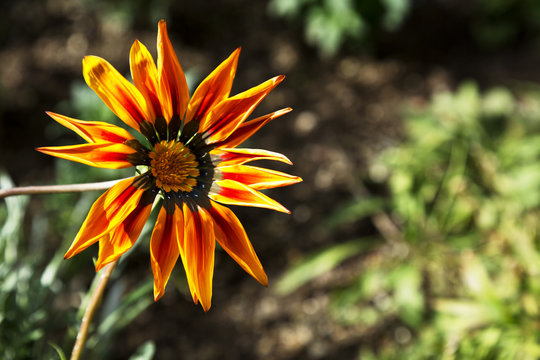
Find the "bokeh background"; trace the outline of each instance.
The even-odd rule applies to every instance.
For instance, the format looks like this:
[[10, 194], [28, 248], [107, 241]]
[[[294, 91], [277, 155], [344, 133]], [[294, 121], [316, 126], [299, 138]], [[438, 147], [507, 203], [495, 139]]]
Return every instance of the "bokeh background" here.
[[[79, 139], [46, 116], [46, 109], [86, 120], [118, 121], [83, 81], [81, 59], [88, 54], [104, 57], [125, 75], [129, 74], [129, 48], [137, 38], [155, 55], [157, 20], [167, 19], [169, 33], [192, 88], [237, 47], [243, 46], [233, 92], [240, 92], [280, 73], [288, 78], [258, 107], [256, 115], [291, 106], [295, 111], [261, 129], [245, 146], [268, 149], [289, 155], [295, 166], [272, 165], [277, 169], [299, 175], [305, 182], [268, 193], [293, 211], [291, 216], [260, 209], [235, 208], [270, 278], [269, 288], [262, 288], [219, 249], [216, 258], [213, 305], [208, 314], [192, 303], [181, 266], [175, 268], [165, 296], [154, 304], [148, 248], [150, 227], [143, 233], [138, 246], [125, 257], [113, 275], [89, 340], [85, 359], [536, 359], [540, 357], [540, 261], [538, 228], [540, 196], [540, 3], [535, 0], [229, 0], [225, 1], [119, 0], [3, 0], [0, 4], [0, 186], [102, 181], [130, 175], [126, 172], [95, 169], [36, 153], [35, 147], [79, 143]], [[62, 257], [99, 192], [11, 198], [0, 204], [0, 359], [55, 359], [70, 351], [94, 275], [92, 258], [98, 255], [96, 246], [65, 262]]]

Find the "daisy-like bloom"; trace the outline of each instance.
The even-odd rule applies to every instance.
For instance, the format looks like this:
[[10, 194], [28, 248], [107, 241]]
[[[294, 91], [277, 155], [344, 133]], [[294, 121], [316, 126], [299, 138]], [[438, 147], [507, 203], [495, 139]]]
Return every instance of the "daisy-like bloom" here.
[[79, 145], [37, 148], [43, 153], [101, 168], [116, 168], [139, 167], [139, 175], [118, 182], [96, 200], [65, 257], [69, 258], [99, 241], [99, 253], [95, 271], [114, 261], [131, 248], [139, 236], [157, 197], [164, 198], [150, 239], [150, 253], [154, 282], [154, 297], [157, 301], [164, 293], [166, 284], [179, 257], [182, 261], [194, 303], [200, 302], [205, 312], [210, 308], [216, 242], [247, 272], [263, 285], [267, 286], [267, 276], [239, 220], [226, 205], [254, 206], [290, 213], [286, 208], [258, 190], [289, 185], [302, 181], [299, 177], [268, 169], [247, 165], [250, 161], [264, 159], [292, 163], [284, 155], [270, 151], [237, 147], [267, 123], [291, 110], [287, 108], [247, 121], [248, 117], [269, 92], [283, 80], [284, 76], [278, 76], [235, 96], [229, 96], [241, 49], [236, 50], [201, 83], [190, 98], [185, 76], [167, 34], [166, 23], [159, 21], [157, 44], [157, 66], [145, 46], [136, 40], [130, 51], [130, 66], [133, 84], [126, 79], [104, 59], [89, 55], [83, 59], [83, 74], [88, 85], [125, 124], [144, 135], [146, 141], [139, 141], [126, 130], [108, 123], [84, 121], [49, 112], [53, 119], [80, 135], [87, 143]]

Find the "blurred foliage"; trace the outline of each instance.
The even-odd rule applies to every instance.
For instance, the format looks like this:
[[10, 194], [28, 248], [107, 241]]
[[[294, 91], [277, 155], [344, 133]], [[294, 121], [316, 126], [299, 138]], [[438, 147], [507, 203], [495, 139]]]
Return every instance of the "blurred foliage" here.
[[269, 7], [270, 13], [292, 21], [302, 20], [306, 42], [311, 45], [316, 46], [323, 57], [335, 55], [346, 43], [359, 43], [364, 48], [378, 48], [386, 33], [399, 38], [399, 32], [407, 19], [411, 19], [410, 24], [413, 31], [424, 31], [432, 25], [429, 19], [436, 19], [443, 15], [449, 27], [463, 27], [474, 43], [485, 49], [490, 49], [513, 45], [524, 38], [540, 44], [540, 2], [533, 0], [476, 0], [468, 2], [434, 1], [414, 2], [410, 0], [373, 0], [369, 1], [353, 0], [270, 0]]
[[[362, 347], [361, 359], [427, 359], [438, 353], [442, 359], [536, 359], [540, 357], [540, 238], [538, 234], [540, 217], [540, 94], [534, 90], [527, 90], [517, 98], [505, 88], [495, 88], [482, 95], [474, 83], [465, 83], [454, 93], [437, 93], [427, 106], [409, 110], [406, 115], [407, 137], [401, 145], [387, 150], [372, 164], [369, 181], [388, 184], [389, 197], [360, 199], [336, 212], [327, 224], [330, 231], [370, 215], [375, 224], [375, 217], [384, 214], [396, 226], [398, 237], [383, 236], [373, 245], [361, 271], [353, 281], [335, 289], [329, 310], [335, 320], [343, 326], [360, 326], [365, 329], [384, 329], [386, 336], [371, 348]], [[283, 282], [300, 286], [321, 273], [317, 268], [327, 271], [358, 252], [349, 251], [349, 256], [333, 257], [346, 243], [317, 252], [316, 258], [329, 258], [326, 263], [311, 269], [311, 277], [297, 271], [314, 260], [310, 257], [285, 274]]]
[[102, 19], [103, 23], [114, 24], [115, 27], [126, 28], [132, 28], [136, 23], [140, 23], [148, 25], [155, 25], [160, 19], [164, 19], [169, 17], [170, 8], [173, 0], [81, 0], [85, 7], [89, 9], [95, 9]]
[[347, 242], [333, 247], [312, 255], [308, 258], [304, 259], [295, 266], [290, 269], [285, 276], [280, 279], [276, 286], [276, 291], [282, 295], [286, 295], [290, 293], [306, 283], [315, 277], [321, 275], [334, 268], [344, 260], [361, 252], [369, 248], [369, 242], [365, 241], [367, 239], [360, 239]]
[[335, 54], [347, 39], [358, 40], [379, 29], [392, 31], [398, 28], [407, 14], [411, 4], [411, 0], [376, 0], [372, 1], [346, 0], [271, 0], [269, 4], [269, 11], [273, 14], [290, 19], [302, 18], [304, 22], [306, 40], [309, 44], [317, 46], [322, 56], [329, 56]]
[[526, 34], [532, 37], [537, 43], [540, 39], [540, 2], [533, 0], [476, 0], [475, 4], [474, 15], [471, 22], [471, 31], [472, 35], [478, 44], [488, 48], [493, 48], [510, 45], [518, 40], [520, 36]]

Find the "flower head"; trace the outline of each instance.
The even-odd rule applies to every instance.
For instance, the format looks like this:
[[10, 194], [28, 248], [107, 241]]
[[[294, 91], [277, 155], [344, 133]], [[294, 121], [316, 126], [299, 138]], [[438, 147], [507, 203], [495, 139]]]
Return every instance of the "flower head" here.
[[86, 82], [125, 124], [144, 135], [148, 142], [140, 142], [123, 128], [101, 122], [88, 122], [49, 112], [53, 119], [80, 135], [87, 143], [79, 145], [37, 148], [43, 153], [101, 168], [117, 168], [138, 167], [145, 170], [139, 175], [120, 181], [104, 193], [94, 204], [65, 257], [69, 258], [99, 241], [99, 251], [96, 270], [114, 261], [131, 248], [139, 236], [157, 197], [164, 198], [150, 240], [151, 265], [154, 277], [154, 300], [163, 296], [167, 282], [179, 257], [182, 261], [193, 300], [208, 311], [211, 303], [215, 245], [216, 241], [241, 267], [263, 285], [267, 285], [267, 276], [239, 220], [226, 205], [256, 206], [288, 213], [286, 208], [258, 190], [289, 185], [302, 181], [299, 177], [268, 169], [246, 165], [250, 161], [264, 159], [291, 163], [283, 154], [262, 150], [236, 147], [267, 123], [291, 110], [287, 108], [247, 121], [248, 117], [269, 92], [283, 80], [284, 76], [277, 76], [255, 87], [234, 96], [229, 96], [236, 69], [240, 49], [236, 50], [201, 83], [190, 98], [185, 77], [167, 34], [166, 23], [162, 19], [159, 23], [157, 46], [158, 50], [157, 67], [146, 47], [136, 40], [130, 52], [130, 66], [133, 83], [128, 81], [104, 59], [89, 55], [83, 59], [83, 72]]

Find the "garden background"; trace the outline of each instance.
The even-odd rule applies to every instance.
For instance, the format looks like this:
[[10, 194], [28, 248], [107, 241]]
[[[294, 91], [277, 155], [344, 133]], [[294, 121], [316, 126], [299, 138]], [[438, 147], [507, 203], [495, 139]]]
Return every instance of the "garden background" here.
[[[113, 115], [83, 81], [81, 59], [90, 53], [108, 59], [122, 74], [129, 74], [128, 52], [137, 38], [155, 55], [157, 20], [167, 19], [170, 37], [192, 88], [238, 46], [243, 46], [232, 94], [237, 93], [282, 73], [288, 77], [257, 109], [258, 116], [290, 105], [295, 111], [267, 125], [245, 145], [286, 153], [295, 165], [273, 167], [303, 177], [303, 183], [269, 192], [292, 211], [292, 216], [253, 208], [235, 208], [269, 276], [269, 288], [259, 286], [220, 250], [216, 258], [213, 305], [208, 314], [192, 303], [181, 266], [176, 267], [164, 298], [153, 303], [147, 231], [113, 274], [85, 352], [86, 359], [534, 359], [540, 358], [540, 261], [538, 228], [540, 221], [540, 3], [534, 0], [279, 0], [261, 1], [233, 0], [208, 2], [159, 0], [24, 0], [0, 2], [0, 186], [105, 181], [130, 174], [91, 168], [38, 153], [35, 147], [78, 143], [79, 139], [46, 116], [46, 109], [84, 120], [115, 121]], [[10, 198], [0, 204], [0, 359], [59, 358], [59, 353], [70, 351], [81, 315], [81, 304], [94, 276], [92, 257], [97, 256], [97, 246], [65, 262], [62, 257], [99, 192]]]

